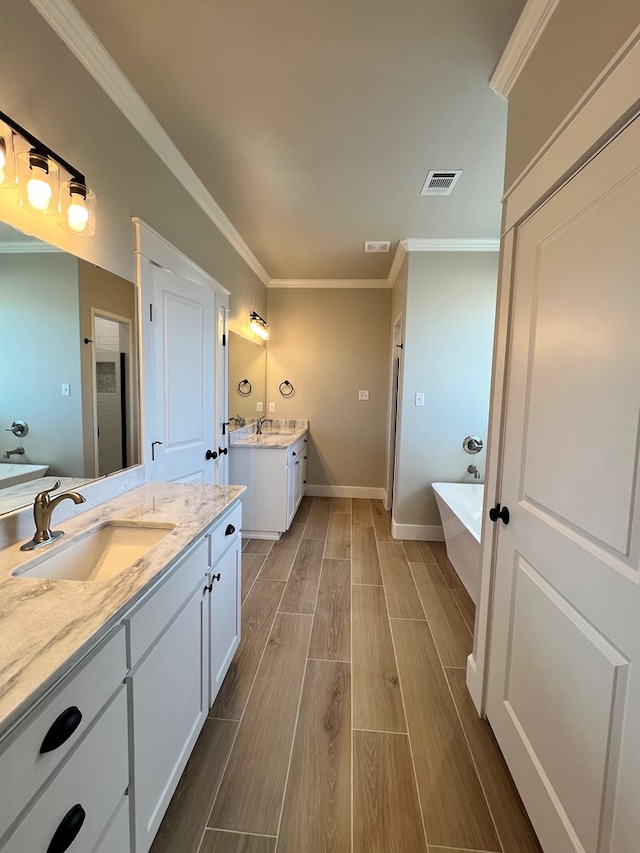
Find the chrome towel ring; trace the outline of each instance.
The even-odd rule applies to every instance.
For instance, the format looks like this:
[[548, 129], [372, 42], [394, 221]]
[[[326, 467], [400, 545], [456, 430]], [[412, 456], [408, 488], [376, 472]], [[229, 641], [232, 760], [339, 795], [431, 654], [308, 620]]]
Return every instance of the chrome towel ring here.
[[242, 379], [238, 384], [237, 388], [238, 392], [243, 396], [247, 396], [251, 394], [252, 390], [252, 386], [251, 382], [247, 379]]

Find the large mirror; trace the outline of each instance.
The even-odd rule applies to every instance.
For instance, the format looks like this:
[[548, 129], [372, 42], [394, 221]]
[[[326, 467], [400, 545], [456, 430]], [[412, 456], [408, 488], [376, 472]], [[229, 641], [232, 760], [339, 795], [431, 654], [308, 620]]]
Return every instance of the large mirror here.
[[3, 225], [0, 229], [0, 496], [0, 514], [29, 504], [37, 492], [61, 478], [66, 488], [138, 464], [140, 456], [136, 305], [135, 286], [129, 282]]
[[266, 403], [266, 369], [267, 351], [266, 346], [250, 340], [234, 332], [229, 332], [229, 397], [228, 404], [230, 421], [230, 430], [242, 425], [242, 421], [249, 422], [264, 414]]

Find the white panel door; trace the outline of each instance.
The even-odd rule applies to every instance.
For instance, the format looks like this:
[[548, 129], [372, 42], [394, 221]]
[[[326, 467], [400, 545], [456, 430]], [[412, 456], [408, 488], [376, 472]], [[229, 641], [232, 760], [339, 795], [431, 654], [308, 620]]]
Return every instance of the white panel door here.
[[228, 382], [228, 345], [227, 316], [228, 310], [224, 304], [217, 305], [216, 358], [216, 407], [216, 448], [218, 455], [215, 471], [215, 484], [225, 485], [229, 483], [229, 454]]
[[640, 121], [633, 123], [517, 230], [501, 499], [510, 511], [510, 522], [499, 527], [486, 711], [546, 853], [629, 853], [640, 850], [640, 514], [638, 500], [638, 467], [640, 390]]
[[155, 266], [153, 292], [153, 329], [156, 403], [156, 435], [150, 472], [152, 479], [173, 482], [214, 483], [214, 459], [207, 457], [207, 451], [216, 449], [214, 424], [215, 296], [213, 291]]

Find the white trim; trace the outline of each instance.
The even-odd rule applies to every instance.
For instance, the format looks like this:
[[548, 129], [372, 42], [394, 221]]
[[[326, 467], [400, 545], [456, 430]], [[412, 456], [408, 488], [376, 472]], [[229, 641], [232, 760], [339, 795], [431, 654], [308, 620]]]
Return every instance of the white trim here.
[[560, 0], [528, 0], [498, 63], [490, 79], [489, 85], [501, 97], [506, 98], [517, 80], [521, 72], [543, 33], [551, 16]]
[[444, 537], [443, 530], [441, 525], [426, 525], [398, 524], [392, 518], [391, 525], [391, 533], [394, 539], [399, 539], [415, 541], [444, 541]]
[[268, 288], [296, 288], [300, 289], [311, 288], [365, 288], [369, 289], [376, 288], [386, 288], [390, 287], [388, 279], [271, 279], [268, 284]]
[[269, 281], [269, 276], [242, 237], [142, 99], [119, 68], [101, 43], [69, 0], [30, 0], [34, 6], [153, 150], [262, 282], [267, 285]]
[[324, 497], [345, 497], [384, 500], [385, 492], [383, 488], [379, 487], [336, 486], [331, 486], [307, 484], [305, 488], [305, 494], [309, 496]]
[[635, 30], [521, 174], [504, 195], [505, 203], [503, 225], [505, 232], [522, 219], [599, 149], [602, 145], [640, 109], [640, 100], [637, 81], [640, 77], [640, 25]]
[[474, 238], [409, 238], [403, 242], [408, 252], [495, 252], [499, 251], [499, 238], [478, 239]]
[[0, 243], [0, 254], [29, 254], [52, 253], [62, 253], [64, 250], [34, 239], [34, 241], [16, 241], [4, 243]]
[[406, 241], [400, 241], [397, 246], [387, 279], [389, 287], [393, 287], [400, 270], [402, 263], [407, 252]]
[[231, 293], [214, 278], [138, 217], [131, 217], [135, 227], [136, 241], [136, 253], [145, 257], [157, 266], [197, 284], [207, 287], [227, 296]]

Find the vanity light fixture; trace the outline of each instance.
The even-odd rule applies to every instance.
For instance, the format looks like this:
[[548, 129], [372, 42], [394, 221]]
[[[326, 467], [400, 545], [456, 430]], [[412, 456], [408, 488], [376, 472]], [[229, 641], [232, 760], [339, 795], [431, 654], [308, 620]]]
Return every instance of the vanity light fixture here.
[[[89, 236], [95, 235], [95, 216], [96, 196], [87, 186], [84, 175], [0, 110], [0, 188], [12, 188], [18, 186], [18, 203], [23, 207], [46, 214], [58, 214], [61, 227], [76, 235]], [[60, 170], [68, 174], [70, 180], [62, 182], [62, 197], [59, 193]], [[21, 141], [27, 148], [16, 153], [16, 143]]]
[[266, 321], [253, 310], [250, 314], [250, 329], [264, 340], [268, 340], [269, 336], [269, 327]]

